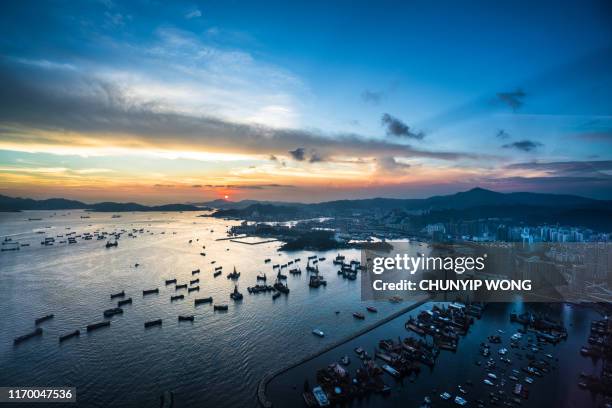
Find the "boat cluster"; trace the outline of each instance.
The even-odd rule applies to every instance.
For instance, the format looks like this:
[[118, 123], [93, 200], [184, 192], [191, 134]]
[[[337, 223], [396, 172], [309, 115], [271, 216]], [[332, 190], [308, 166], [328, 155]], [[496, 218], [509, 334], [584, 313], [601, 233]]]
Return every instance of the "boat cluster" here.
[[589, 357], [602, 360], [601, 368], [597, 374], [589, 374], [581, 373], [578, 385], [582, 388], [590, 391], [594, 393], [603, 394], [612, 404], [612, 321], [607, 318], [591, 321], [590, 332], [588, 339], [588, 345], [582, 347], [580, 351], [583, 356]]
[[[416, 319], [410, 319], [405, 326], [409, 330], [415, 321], [415, 332], [424, 338], [407, 337], [396, 341], [392, 339], [379, 340], [378, 346], [371, 355], [361, 346], [354, 350], [359, 359], [360, 365], [352, 376], [347, 367], [350, 363], [349, 356], [343, 356], [339, 361], [317, 371], [316, 376], [318, 385], [312, 389], [305, 383], [303, 398], [307, 405], [312, 407], [347, 403], [353, 399], [372, 393], [388, 393], [392, 389], [385, 381], [384, 373], [396, 379], [418, 375], [422, 366], [433, 367], [442, 348], [440, 344], [448, 344], [448, 335], [457, 328], [456, 335], [465, 335], [469, 326], [473, 323], [473, 319], [467, 314], [465, 305], [454, 303], [452, 307], [444, 308], [436, 306], [422, 314]], [[353, 313], [354, 318], [363, 318], [361, 313]], [[482, 305], [473, 305], [478, 307], [482, 313]], [[433, 341], [428, 341], [427, 335], [432, 337]], [[376, 311], [373, 307], [367, 311]]]

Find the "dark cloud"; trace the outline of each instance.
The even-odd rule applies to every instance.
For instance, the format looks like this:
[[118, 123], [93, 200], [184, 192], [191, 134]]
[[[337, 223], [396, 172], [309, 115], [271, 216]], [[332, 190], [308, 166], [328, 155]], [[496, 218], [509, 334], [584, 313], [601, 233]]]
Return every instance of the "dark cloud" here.
[[269, 158], [270, 161], [278, 161], [278, 158], [274, 155], [270, 155]]
[[279, 184], [274, 183], [270, 184], [249, 184], [241, 185], [237, 184], [217, 185], [211, 185], [213, 184], [206, 185], [206, 187], [216, 189], [220, 188], [221, 189], [233, 189], [256, 190], [260, 190], [274, 188], [295, 188], [295, 186], [293, 185]]
[[533, 151], [539, 147], [543, 146], [543, 144], [539, 142], [528, 140], [521, 140], [523, 141], [519, 141], [507, 144], [502, 145], [503, 148], [514, 149], [522, 151], [527, 152]]
[[384, 92], [380, 91], [376, 91], [368, 90], [367, 89], [362, 92], [361, 97], [364, 102], [369, 103], [374, 105], [378, 105], [382, 100], [384, 97]]
[[501, 129], [496, 133], [496, 137], [500, 139], [506, 139], [510, 138], [510, 136], [505, 130]]
[[190, 187], [194, 188], [202, 188], [203, 186], [199, 184], [195, 184]]
[[556, 162], [536, 162], [518, 163], [506, 166], [507, 169], [515, 169], [528, 170], [543, 171], [551, 175], [576, 176], [603, 177], [610, 178], [611, 176], [603, 172], [612, 170], [612, 160], [599, 160], [595, 161], [578, 161]]
[[411, 130], [411, 128], [399, 119], [394, 117], [387, 113], [384, 113], [381, 119], [382, 126], [386, 127], [386, 134], [390, 136], [410, 138], [421, 140], [425, 137], [424, 132], [415, 132]]
[[169, 184], [168, 184], [154, 184], [154, 187], [159, 188], [172, 188], [176, 186]]
[[503, 92], [497, 93], [497, 97], [499, 101], [505, 104], [510, 107], [514, 111], [516, 111], [524, 105], [524, 99], [526, 95], [521, 89], [517, 89], [517, 90], [509, 92]]
[[[119, 85], [81, 74], [79, 70], [42, 69], [38, 67], [19, 64], [0, 58], [0, 121], [0, 128], [9, 128], [12, 132], [2, 132], [0, 136], [5, 142], [14, 142], [24, 146], [28, 144], [83, 147], [99, 145], [100, 140], [106, 144], [125, 147], [181, 149], [200, 151], [271, 155], [282, 155], [298, 146], [305, 146], [317, 152], [317, 156], [328, 160], [333, 157], [358, 157], [395, 155], [453, 160], [485, 157], [486, 155], [421, 150], [405, 144], [373, 139], [351, 133], [329, 135], [309, 130], [273, 128], [233, 122], [206, 115], [192, 115], [166, 111], [156, 100], [140, 101], [128, 96]], [[398, 136], [423, 138], [403, 126], [389, 117], [389, 131]]]
[[305, 149], [300, 147], [294, 150], [288, 152], [292, 157], [294, 160], [299, 161], [304, 161], [305, 159]]
[[324, 162], [324, 158], [317, 153], [315, 152], [313, 152], [310, 157], [309, 160], [310, 163]]

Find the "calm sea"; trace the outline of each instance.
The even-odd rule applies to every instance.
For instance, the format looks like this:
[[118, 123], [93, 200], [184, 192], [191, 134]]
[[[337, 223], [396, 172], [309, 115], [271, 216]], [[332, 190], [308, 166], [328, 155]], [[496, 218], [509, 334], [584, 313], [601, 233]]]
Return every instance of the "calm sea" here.
[[[76, 386], [78, 407], [155, 407], [163, 391], [175, 392], [176, 407], [206, 406], [223, 407], [256, 406], [256, 385], [265, 373], [318, 350], [397, 310], [406, 305], [378, 302], [378, 314], [367, 314], [365, 307], [369, 304], [360, 301], [360, 282], [341, 279], [332, 261], [337, 252], [316, 253], [327, 260], [319, 263], [321, 272], [328, 280], [328, 286], [313, 290], [307, 286], [306, 261], [311, 252], [279, 253], [279, 243], [251, 245], [215, 240], [226, 237], [226, 231], [234, 222], [200, 217], [195, 213], [123, 213], [120, 218], [112, 218], [112, 214], [75, 211], [0, 213], [0, 236], [31, 245], [18, 251], [0, 253], [0, 386]], [[270, 294], [249, 295], [246, 288], [255, 284], [257, 274], [264, 272], [273, 278], [272, 265], [301, 257], [302, 276], [288, 276], [290, 294], [273, 301]], [[105, 241], [77, 239], [77, 244], [40, 245], [45, 236], [65, 240], [66, 233], [142, 229], [146, 232], [134, 238], [123, 235], [117, 248], [105, 249]], [[103, 311], [116, 305], [108, 296], [123, 289], [134, 304], [124, 306], [124, 314], [113, 318], [111, 328], [85, 333], [85, 325], [103, 320]], [[183, 283], [200, 278], [200, 291], [185, 295], [186, 300], [170, 303], [170, 296], [176, 294], [174, 286], [164, 286], [164, 280], [174, 278]], [[53, 312], [55, 318], [40, 325], [44, 330], [43, 336], [14, 347], [13, 338], [34, 330], [34, 319]], [[241, 274], [238, 284], [245, 300], [236, 304], [228, 298], [234, 284], [224, 276], [235, 266]], [[193, 306], [193, 298], [212, 296], [215, 302], [229, 304], [228, 312], [214, 312], [211, 305]], [[59, 344], [57, 336], [76, 329], [81, 329], [81, 336]], [[143, 322], [163, 318], [163, 326], [144, 330]], [[176, 321], [179, 314], [195, 314], [194, 323]], [[360, 258], [358, 250], [342, 251], [347, 260]], [[142, 289], [159, 288], [161, 293], [143, 298]], [[355, 320], [351, 314], [354, 310], [366, 313], [366, 321]], [[311, 335], [312, 328], [321, 328], [326, 334], [325, 339]], [[223, 275], [213, 279], [214, 266], [223, 266]], [[193, 277], [191, 271], [200, 268], [202, 273]]]

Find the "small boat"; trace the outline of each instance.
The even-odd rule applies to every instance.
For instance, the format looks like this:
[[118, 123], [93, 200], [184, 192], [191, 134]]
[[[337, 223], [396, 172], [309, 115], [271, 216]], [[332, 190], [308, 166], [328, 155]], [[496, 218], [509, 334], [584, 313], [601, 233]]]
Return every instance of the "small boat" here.
[[178, 300], [180, 300], [184, 299], [184, 295], [177, 295], [175, 296], [171, 296], [171, 302]]
[[467, 400], [466, 400], [460, 396], [456, 396], [454, 400], [454, 401], [457, 405], [464, 406], [467, 404]]
[[106, 248], [117, 247], [118, 247], [118, 241], [116, 241], [112, 242], [108, 241], [105, 246]]
[[37, 325], [53, 318], [54, 316], [54, 314], [50, 314], [45, 316], [44, 316], [40, 318], [35, 319], [35, 324]]
[[215, 271], [220, 270], [222, 270], [223, 267], [221, 266], [217, 266], [219, 267], [215, 267]]
[[484, 379], [483, 382], [486, 385], [490, 386], [494, 386], [494, 383], [488, 379]]
[[132, 298], [127, 298], [129, 299], [126, 299], [118, 301], [117, 306], [118, 307], [120, 307], [127, 304], [132, 304]]
[[107, 321], [105, 321], [88, 325], [87, 327], [87, 331], [89, 332], [92, 331], [105, 327], [110, 327], [111, 321], [109, 320]]
[[370, 312], [375, 313], [377, 312], [377, 309], [376, 308], [372, 306], [368, 306], [366, 309]]
[[207, 303], [212, 303], [213, 299], [212, 297], [208, 297], [206, 298], [195, 299], [194, 301], [194, 305], [197, 305]]
[[228, 305], [214, 305], [214, 310], [217, 311], [227, 311], [228, 309]]
[[266, 258], [264, 261], [264, 263], [268, 263], [272, 261], [271, 260], [270, 258]]
[[348, 355], [344, 355], [340, 360], [340, 362], [341, 364], [346, 366], [350, 364], [350, 359]]
[[326, 393], [325, 392], [320, 386], [316, 386], [318, 387], [313, 388], [312, 393], [319, 407], [325, 407], [330, 406], [330, 403]]
[[365, 319], [365, 317], [362, 313], [354, 312], [353, 315], [353, 317], [361, 320]]
[[206, 256], [206, 253], [205, 252], [201, 252], [200, 255], [202, 256]]
[[318, 329], [314, 329], [313, 328], [312, 333], [320, 337], [324, 337], [324, 332], [322, 330]]
[[188, 293], [190, 293], [194, 291], [199, 291], [200, 289], [200, 287], [198, 286], [194, 286], [196, 287], [192, 287], [188, 288]]
[[156, 289], [144, 290], [143, 291], [143, 296], [149, 295], [151, 294], [155, 294], [159, 293], [159, 289], [157, 287]]
[[126, 292], [122, 291], [121, 292], [113, 294], [110, 295], [110, 298], [113, 299], [119, 297], [124, 297]]
[[196, 283], [199, 283], [199, 278], [192, 280], [190, 280], [190, 285], [192, 285]]
[[236, 284], [235, 287], [234, 291], [230, 294], [230, 298], [234, 300], [235, 301], [239, 301], [243, 299], [243, 295], [238, 291], [237, 286]]
[[192, 271], [192, 275], [198, 274], [200, 273], [200, 269], [197, 269]]
[[451, 394], [447, 392], [443, 392], [445, 393], [440, 394], [440, 398], [444, 400], [449, 400], [451, 398]]
[[108, 317], [112, 317], [118, 314], [123, 314], [123, 309], [119, 307], [115, 308], [108, 309], [103, 312], [104, 316], [105, 317], [110, 318]]
[[256, 280], [260, 280], [265, 282], [267, 279], [265, 273], [262, 275], [257, 275], [257, 276]]
[[218, 270], [220, 271], [215, 271], [213, 275], [215, 278], [222, 274], [222, 271]]
[[18, 344], [23, 342], [29, 339], [37, 336], [41, 336], [43, 332], [43, 328], [36, 328], [34, 331], [24, 335], [18, 337], [14, 339], [14, 344]]
[[175, 290], [185, 289], [187, 288], [187, 284], [179, 284], [175, 286]]
[[144, 323], [144, 327], [147, 328], [155, 326], [161, 326], [162, 324], [162, 319], [155, 319], [157, 320], [148, 321]]
[[187, 316], [183, 315], [179, 315], [178, 317], [178, 321], [189, 321], [193, 322], [194, 320], [194, 315], [189, 315]]
[[77, 337], [80, 336], [80, 332], [79, 330], [75, 330], [71, 332], [60, 336], [59, 338], [59, 342], [61, 343], [73, 337]]
[[166, 280], [165, 281], [165, 285], [175, 284], [177, 283], [177, 279], [175, 277], [174, 279]]
[[384, 364], [380, 367], [382, 367], [382, 369], [392, 376], [396, 378], [400, 378], [401, 376], [400, 372], [395, 369], [389, 365], [388, 364]]

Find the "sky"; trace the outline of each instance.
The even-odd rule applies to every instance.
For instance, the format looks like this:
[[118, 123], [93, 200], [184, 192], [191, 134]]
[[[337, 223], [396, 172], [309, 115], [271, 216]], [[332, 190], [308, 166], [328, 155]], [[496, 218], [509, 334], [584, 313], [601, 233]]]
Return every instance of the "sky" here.
[[0, 194], [36, 198], [64, 197], [86, 201], [135, 201], [143, 203], [200, 202], [220, 198], [315, 202], [328, 200], [379, 197], [415, 198], [463, 191], [477, 186], [503, 192], [524, 191], [572, 194], [612, 200], [612, 6], [611, 2], [430, 1], [280, 1], [276, 2], [228, 1], [186, 2], [95, 0], [0, 2]]

